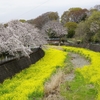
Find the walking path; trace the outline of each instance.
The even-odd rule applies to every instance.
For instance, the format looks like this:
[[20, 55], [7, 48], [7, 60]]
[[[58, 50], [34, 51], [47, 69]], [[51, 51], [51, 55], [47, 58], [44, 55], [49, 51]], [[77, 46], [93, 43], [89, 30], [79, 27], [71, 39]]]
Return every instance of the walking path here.
[[[73, 63], [74, 68], [77, 68], [82, 67], [86, 65], [89, 65], [89, 61], [82, 57], [78, 54], [72, 53], [70, 53], [71, 61], [72, 65]], [[75, 77], [74, 73], [71, 73], [67, 75], [66, 80], [66, 81], [70, 81]]]
[[[65, 98], [60, 95], [60, 85], [66, 81], [70, 81], [73, 80], [73, 79], [75, 76], [73, 72], [72, 72], [68, 74], [64, 74], [63, 72], [61, 79], [62, 78], [60, 82], [59, 80], [58, 86], [53, 90], [51, 91], [53, 92], [48, 93], [50, 94], [46, 96], [41, 100], [67, 100]], [[88, 65], [89, 63], [89, 61], [82, 57], [78, 54], [73, 53], [69, 53], [69, 55], [71, 58], [71, 62], [74, 68], [83, 67], [84, 65]], [[62, 48], [57, 48], [60, 49]], [[67, 69], [67, 68], [66, 67], [66, 69]]]

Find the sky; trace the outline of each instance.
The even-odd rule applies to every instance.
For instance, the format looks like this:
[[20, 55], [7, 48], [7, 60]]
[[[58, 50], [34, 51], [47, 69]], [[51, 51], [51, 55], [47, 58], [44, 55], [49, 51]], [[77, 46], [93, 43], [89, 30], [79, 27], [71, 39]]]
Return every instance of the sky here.
[[100, 0], [0, 0], [0, 23], [4, 23], [8, 22], [12, 20], [21, 19], [30, 20], [28, 19], [33, 19], [44, 13], [51, 11], [55, 12], [59, 12], [58, 13], [60, 17], [62, 15], [65, 10], [66, 12], [69, 8], [78, 7], [85, 8], [89, 9], [94, 7], [96, 5], [100, 5]]

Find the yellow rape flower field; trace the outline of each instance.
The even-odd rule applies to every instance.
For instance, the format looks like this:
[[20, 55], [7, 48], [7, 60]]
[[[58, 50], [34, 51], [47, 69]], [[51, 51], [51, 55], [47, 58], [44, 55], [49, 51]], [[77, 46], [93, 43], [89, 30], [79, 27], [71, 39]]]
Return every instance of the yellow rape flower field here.
[[[6, 79], [3, 84], [0, 84], [0, 100], [35, 100], [32, 98], [39, 97], [43, 97], [44, 93], [44, 83], [50, 78], [53, 73], [55, 73], [57, 68], [64, 68], [64, 61], [66, 60], [68, 53], [68, 52], [72, 52], [77, 53], [83, 56], [90, 61], [90, 65], [84, 66], [80, 68], [76, 68], [76, 72], [80, 73], [84, 79], [87, 85], [88, 84], [93, 84], [96, 88], [98, 92], [97, 97], [95, 100], [100, 100], [100, 54], [99, 52], [95, 52], [87, 49], [71, 47], [62, 46], [62, 48], [65, 50], [59, 50], [55, 49], [50, 46], [50, 48], [46, 49], [45, 52], [45, 56], [37, 62], [36, 63], [31, 65], [30, 67], [25, 69], [19, 73], [15, 75], [12, 79]], [[72, 100], [71, 98], [70, 100]]]
[[3, 84], [0, 84], [0, 100], [33, 100], [33, 97], [42, 97], [44, 92], [43, 93], [44, 89], [44, 84], [56, 70], [58, 67], [62, 67], [64, 66], [64, 62], [66, 58], [67, 53], [63, 51], [54, 49], [50, 48], [52, 49], [49, 49], [45, 50], [45, 56], [40, 60], [36, 63], [32, 65], [28, 68], [17, 74], [11, 79], [9, 79], [5, 80]]
[[100, 53], [99, 52], [95, 52], [87, 49], [80, 48], [70, 47], [66, 47], [64, 46], [63, 48], [68, 51], [76, 53], [78, 53], [86, 58], [90, 60], [90, 65], [84, 66], [82, 68], [78, 68], [77, 67], [76, 72], [79, 72], [84, 78], [87, 83], [88, 85], [88, 83], [93, 84], [96, 88], [98, 92], [98, 94], [96, 100], [100, 100]]

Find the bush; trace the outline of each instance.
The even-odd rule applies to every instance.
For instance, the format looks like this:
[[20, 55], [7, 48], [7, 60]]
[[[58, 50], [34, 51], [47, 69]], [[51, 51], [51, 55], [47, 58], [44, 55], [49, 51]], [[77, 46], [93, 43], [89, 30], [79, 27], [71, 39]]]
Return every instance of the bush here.
[[71, 38], [75, 35], [75, 31], [73, 30], [68, 30], [68, 33], [67, 38]]

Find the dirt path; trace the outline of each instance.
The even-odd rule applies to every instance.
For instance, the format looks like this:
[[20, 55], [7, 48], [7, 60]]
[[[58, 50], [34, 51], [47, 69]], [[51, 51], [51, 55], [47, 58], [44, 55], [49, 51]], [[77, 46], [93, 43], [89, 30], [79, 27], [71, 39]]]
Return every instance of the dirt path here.
[[[82, 57], [78, 54], [72, 53], [70, 53], [71, 61], [72, 64], [74, 68], [84, 67], [83, 66], [85, 65], [89, 65], [90, 64], [89, 61]], [[75, 77], [74, 73], [69, 73], [71, 74], [67, 74], [66, 81], [70, 81]]]
[[83, 67], [84, 65], [88, 65], [89, 63], [89, 61], [85, 59], [78, 54], [70, 53], [71, 59], [71, 61], [75, 68], [79, 67]]
[[[60, 85], [65, 82], [68, 81], [74, 80], [73, 79], [75, 76], [73, 72], [73, 70], [71, 73], [67, 74], [63, 73], [62, 75], [61, 73], [59, 77], [59, 75], [58, 73], [59, 78], [58, 76], [58, 80], [59, 82], [54, 83], [56, 84], [54, 89], [53, 87], [51, 91], [49, 91], [49, 94], [45, 94], [45, 97], [41, 100], [67, 100], [65, 98], [60, 95]], [[83, 65], [88, 65], [89, 63], [89, 61], [88, 61], [84, 58], [79, 55], [80, 54], [69, 53], [69, 54], [71, 58], [71, 62], [74, 68], [81, 67], [85, 66]], [[53, 77], [55, 77], [54, 75]], [[67, 71], [67, 68], [66, 69]]]

